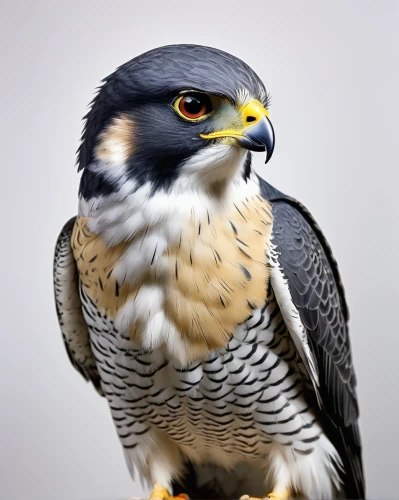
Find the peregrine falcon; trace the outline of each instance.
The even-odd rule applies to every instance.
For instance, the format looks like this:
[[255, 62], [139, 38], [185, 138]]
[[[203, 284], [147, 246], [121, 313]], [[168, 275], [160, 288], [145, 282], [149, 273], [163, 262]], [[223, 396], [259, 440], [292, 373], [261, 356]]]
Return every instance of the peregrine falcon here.
[[193, 45], [177, 45], [158, 48], [133, 59], [104, 79], [87, 115], [77, 159], [81, 173], [78, 215], [65, 224], [57, 241], [54, 268], [55, 298], [60, 327], [71, 362], [108, 402], [129, 469], [152, 487], [151, 500], [164, 500], [183, 492], [193, 498], [271, 497], [281, 500], [294, 497], [318, 499], [341, 498], [364, 499], [364, 490], [355, 377], [348, 331], [348, 310], [338, 268], [325, 237], [307, 209], [295, 199], [280, 192], [257, 175], [251, 166], [252, 151], [265, 152], [267, 162], [273, 153], [275, 137], [269, 117], [269, 97], [261, 80], [245, 62], [217, 49]]

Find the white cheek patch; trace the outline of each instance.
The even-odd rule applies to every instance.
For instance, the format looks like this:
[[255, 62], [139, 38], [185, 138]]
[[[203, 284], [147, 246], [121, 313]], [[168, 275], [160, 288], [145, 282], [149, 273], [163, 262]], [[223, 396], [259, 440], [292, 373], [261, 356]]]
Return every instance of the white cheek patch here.
[[104, 164], [109, 164], [110, 168], [115, 167], [119, 167], [124, 164], [134, 151], [134, 146], [133, 142], [134, 136], [134, 127], [133, 120], [125, 115], [122, 115], [113, 119], [111, 123], [99, 137], [98, 143], [95, 149], [95, 158]]

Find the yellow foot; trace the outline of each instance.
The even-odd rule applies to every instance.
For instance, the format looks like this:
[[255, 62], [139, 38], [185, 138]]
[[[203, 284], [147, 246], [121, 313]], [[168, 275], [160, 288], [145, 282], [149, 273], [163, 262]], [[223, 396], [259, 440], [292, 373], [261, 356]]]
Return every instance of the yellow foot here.
[[189, 499], [188, 495], [184, 494], [183, 493], [176, 496], [171, 496], [166, 488], [158, 484], [155, 484], [153, 488], [152, 492], [150, 496], [150, 500], [189, 500]]
[[[150, 497], [149, 500], [189, 500], [189, 496], [183, 493], [176, 496], [172, 496], [168, 493], [167, 489], [162, 487], [158, 485], [155, 485], [152, 492]], [[136, 497], [131, 497], [127, 500], [148, 500], [142, 498]]]
[[291, 497], [288, 494], [288, 492], [284, 492], [276, 493], [273, 492], [268, 494], [268, 498], [276, 500], [287, 500]]
[[289, 492], [285, 490], [281, 491], [269, 493], [266, 497], [261, 498], [253, 497], [252, 497], [248, 495], [244, 495], [240, 497], [240, 500], [266, 500], [270, 499], [277, 500], [289, 500], [290, 496]]

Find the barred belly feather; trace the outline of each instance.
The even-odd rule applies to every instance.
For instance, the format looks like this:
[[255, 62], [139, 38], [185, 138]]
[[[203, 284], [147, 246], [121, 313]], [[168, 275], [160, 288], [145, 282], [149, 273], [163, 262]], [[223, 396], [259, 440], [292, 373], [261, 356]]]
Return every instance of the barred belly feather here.
[[[339, 484], [337, 473], [329, 459], [340, 461], [334, 449], [323, 434], [314, 412], [305, 399], [304, 392], [307, 383], [302, 363], [283, 321], [272, 291], [263, 308], [254, 310], [250, 318], [237, 329], [226, 347], [207, 355], [205, 360], [184, 365], [175, 358], [167, 357], [161, 349], [145, 353], [128, 338], [124, 338], [115, 330], [112, 320], [98, 315], [97, 310], [82, 288], [82, 299], [89, 314], [87, 320], [90, 327], [92, 346], [102, 381], [103, 390], [109, 402], [115, 424], [131, 468], [138, 466], [141, 475], [146, 476], [147, 470], [144, 464], [148, 452], [158, 448], [160, 440], [170, 447], [174, 444], [183, 458], [188, 459], [198, 466], [212, 464], [214, 468], [231, 470], [241, 464], [258, 465], [264, 472], [264, 481], [252, 484], [251, 494], [265, 495], [268, 478], [271, 483], [275, 477], [274, 463], [280, 459], [294, 465], [299, 470], [296, 487], [304, 492], [304, 483], [320, 481], [319, 493], [330, 483], [327, 490], [332, 494], [332, 487]], [[319, 467], [306, 473], [309, 456]], [[227, 494], [229, 485], [222, 482], [217, 485], [222, 493]], [[244, 495], [246, 487], [244, 483], [237, 486]], [[143, 465], [135, 461], [142, 454]], [[290, 466], [290, 475], [296, 471]], [[332, 474], [333, 482], [329, 480], [328, 474]]]

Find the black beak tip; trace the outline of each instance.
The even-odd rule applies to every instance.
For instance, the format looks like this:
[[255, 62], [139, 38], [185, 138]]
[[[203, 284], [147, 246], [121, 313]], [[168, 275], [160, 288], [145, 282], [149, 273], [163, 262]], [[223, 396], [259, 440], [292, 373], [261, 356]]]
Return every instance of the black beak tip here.
[[271, 158], [273, 154], [274, 148], [274, 144], [273, 142], [273, 147], [269, 150], [266, 151], [266, 157], [265, 164], [267, 164]]
[[269, 131], [269, 132], [268, 136], [267, 134], [268, 140], [266, 144], [266, 153], [267, 151], [265, 163], [266, 165], [268, 162], [271, 158], [273, 154], [275, 146], [275, 136], [274, 129], [272, 124], [268, 118], [266, 118]]
[[275, 140], [275, 136], [273, 127], [270, 121], [267, 117], [263, 117], [265, 118], [249, 129], [247, 131], [244, 138], [241, 139], [240, 144], [244, 147], [253, 151], [266, 151], [266, 164], [272, 156], [274, 150]]

